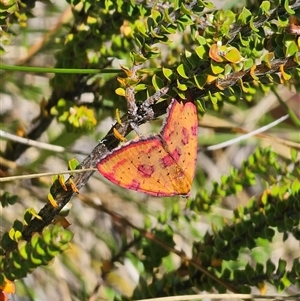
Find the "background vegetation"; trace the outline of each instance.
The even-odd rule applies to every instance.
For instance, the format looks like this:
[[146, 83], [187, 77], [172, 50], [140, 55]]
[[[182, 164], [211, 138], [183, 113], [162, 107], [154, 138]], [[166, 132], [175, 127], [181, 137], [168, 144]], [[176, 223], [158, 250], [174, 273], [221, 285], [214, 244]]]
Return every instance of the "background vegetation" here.
[[[129, 140], [134, 137], [127, 116], [127, 102], [134, 97], [137, 103], [161, 101], [152, 107], [154, 115], [136, 119], [143, 134], [158, 132], [170, 97], [183, 96], [188, 88], [195, 99], [199, 115], [199, 153], [191, 198], [156, 198], [123, 189], [108, 182], [97, 172], [89, 171], [66, 178], [59, 176], [1, 182], [1, 243], [0, 280], [2, 292], [9, 293], [16, 289], [15, 300], [89, 300], [136, 299], [214, 292], [252, 293], [284, 296], [297, 294], [300, 287], [299, 227], [300, 211], [299, 151], [300, 99], [299, 93], [300, 1], [220, 1], [213, 4], [207, 1], [99, 1], [95, 0], [58, 2], [12, 1], [0, 3], [1, 41], [1, 177], [48, 172], [59, 174], [69, 166], [80, 168], [95, 167], [98, 159], [121, 142], [113, 133], [117, 108], [121, 113], [123, 126], [116, 124], [119, 133]], [[207, 151], [208, 146], [223, 142], [264, 125], [288, 113], [289, 118], [268, 132], [234, 145]], [[39, 67], [66, 69], [61, 73], [43, 73]], [[28, 138], [39, 143], [34, 146], [16, 140], [16, 136]]]

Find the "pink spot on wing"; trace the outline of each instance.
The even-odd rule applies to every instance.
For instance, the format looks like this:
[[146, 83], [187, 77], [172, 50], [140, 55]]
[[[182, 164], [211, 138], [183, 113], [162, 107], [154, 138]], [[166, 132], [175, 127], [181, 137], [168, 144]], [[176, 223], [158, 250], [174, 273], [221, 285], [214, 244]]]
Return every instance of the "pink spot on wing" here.
[[137, 168], [139, 173], [142, 177], [146, 177], [147, 178], [151, 177], [155, 170], [155, 167], [152, 165], [141, 164], [137, 166], [139, 167]]
[[105, 177], [111, 181], [116, 183], [117, 181], [115, 179], [115, 173], [113, 172], [106, 172], [102, 171], [102, 173]]
[[[126, 157], [125, 159], [121, 159], [120, 161], [113, 165], [112, 169], [112, 173], [114, 173], [116, 171], [125, 164], [126, 165], [128, 160], [127, 159]], [[107, 158], [102, 161], [99, 162], [101, 163], [105, 162], [105, 161], [110, 159], [110, 156], [107, 157]]]
[[163, 168], [165, 168], [173, 164], [174, 162], [174, 160], [170, 154], [167, 154], [167, 155], [160, 159], [161, 164]]
[[161, 162], [162, 167], [165, 168], [174, 164], [174, 160], [176, 163], [179, 159], [181, 155], [181, 153], [180, 149], [176, 148], [171, 154], [168, 154], [165, 156], [160, 160]]
[[183, 127], [182, 129], [182, 133], [183, 137], [182, 137], [181, 141], [183, 145], [187, 145], [189, 142], [189, 133], [186, 127]]
[[128, 188], [134, 190], [139, 190], [140, 186], [140, 182], [134, 179], [131, 183], [131, 184], [128, 185]]
[[150, 154], [156, 149], [157, 149], [158, 146], [156, 145], [154, 145], [148, 148], [149, 149], [143, 150], [140, 152], [143, 154]]
[[170, 141], [172, 136], [173, 136], [175, 132], [176, 131], [168, 128], [166, 132], [164, 134], [164, 140], [166, 141]]
[[173, 154], [171, 154], [173, 159], [177, 162], [180, 158], [181, 154], [181, 152], [179, 148], [177, 148], [171, 153]]
[[198, 125], [197, 124], [191, 127], [192, 133], [193, 136], [197, 136]]

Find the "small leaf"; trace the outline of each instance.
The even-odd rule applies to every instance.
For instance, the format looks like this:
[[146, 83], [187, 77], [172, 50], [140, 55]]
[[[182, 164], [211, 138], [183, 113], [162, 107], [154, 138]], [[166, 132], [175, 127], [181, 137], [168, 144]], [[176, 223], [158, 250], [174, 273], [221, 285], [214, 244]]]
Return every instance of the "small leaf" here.
[[206, 77], [203, 75], [194, 75], [193, 80], [194, 78], [194, 82], [199, 89], [203, 89], [203, 88], [206, 83]]
[[[3, 284], [1, 286], [0, 290], [1, 290], [6, 293], [9, 294], [14, 294], [15, 292], [15, 286], [13, 282], [8, 280], [9, 279], [5, 279]], [[5, 300], [4, 298], [3, 301]]]
[[201, 99], [197, 99], [197, 107], [200, 112], [206, 112], [205, 102]]
[[243, 91], [243, 92], [248, 93], [248, 90], [245, 86], [242, 80], [243, 79], [239, 79], [239, 81], [238, 81]]
[[16, 232], [15, 230], [14, 236], [14, 240], [17, 242], [19, 242], [20, 239], [22, 239], [22, 232], [21, 232], [17, 230]]
[[136, 31], [137, 29], [139, 33], [141, 38], [145, 38], [148, 39], [149, 37], [150, 36], [146, 33], [147, 31], [144, 25], [141, 23], [141, 25], [139, 25], [137, 24], [135, 28]]
[[162, 23], [161, 27], [162, 31], [168, 33], [168, 34], [172, 34], [176, 33], [176, 27], [171, 25], [170, 25], [167, 27], [165, 27]]
[[182, 13], [187, 15], [191, 15], [191, 12], [182, 2], [181, 5], [180, 9]]
[[185, 92], [184, 92], [180, 90], [175, 87], [173, 88], [176, 93], [177, 93], [180, 98], [184, 99], [186, 96], [185, 97]]
[[295, 13], [295, 11], [291, 9], [289, 3], [290, 5], [290, 0], [285, 0], [284, 5], [284, 7], [287, 12], [288, 13], [292, 15], [296, 14]]
[[[254, 59], [249, 58], [245, 58], [243, 62], [244, 70], [247, 70], [253, 67], [254, 66], [256, 66], [253, 60]], [[251, 77], [253, 75], [252, 73]], [[256, 79], [258, 79], [257, 77]]]
[[218, 77], [210, 74], [208, 74], [206, 80], [207, 83], [210, 83], [216, 80], [217, 78]]
[[261, 296], [264, 296], [265, 295], [267, 290], [267, 286], [265, 282], [259, 282], [257, 286], [258, 286], [260, 293]]
[[284, 70], [284, 65], [283, 64], [279, 66], [281, 67], [279, 68], [282, 76], [284, 79], [285, 80], [289, 80], [291, 78], [291, 74], [286, 73]]
[[163, 11], [164, 15], [164, 17], [167, 22], [167, 23], [174, 24], [174, 22], [170, 16], [167, 9], [164, 9], [164, 13]]
[[186, 84], [183, 84], [178, 81], [180, 80], [177, 80], [177, 88], [182, 91], [186, 91], [188, 87], [187, 86]]
[[217, 44], [213, 44], [210, 48], [209, 53], [209, 57], [213, 60], [217, 62], [223, 62], [223, 58], [219, 55], [219, 46]]
[[161, 39], [165, 37], [165, 35], [161, 33], [159, 34], [153, 29], [151, 29], [150, 33], [151, 31], [151, 37], [159, 39]]
[[116, 94], [120, 96], [125, 96], [125, 94], [126, 94], [124, 89], [122, 88], [117, 88], [115, 91]]
[[237, 20], [241, 22], [242, 25], [247, 24], [249, 21], [252, 15], [252, 13], [245, 7], [244, 6]]
[[260, 8], [268, 17], [270, 14], [270, 2], [268, 1], [263, 1], [260, 6]]
[[35, 266], [39, 266], [43, 264], [43, 262], [41, 258], [37, 253], [36, 255], [33, 251], [30, 255], [29, 259]]
[[60, 184], [64, 191], [67, 191], [67, 188], [65, 184], [65, 179], [63, 175], [58, 175], [58, 180]]
[[292, 183], [291, 188], [293, 194], [295, 194], [299, 192], [300, 190], [300, 181], [299, 179], [295, 179]]
[[152, 78], [152, 83], [156, 91], [157, 91], [164, 87], [164, 84], [162, 79], [160, 78], [155, 74], [154, 74]]
[[79, 161], [75, 158], [73, 158], [69, 160], [68, 163], [68, 169], [71, 170], [75, 170], [78, 165], [79, 165]]
[[217, 75], [223, 73], [224, 71], [224, 66], [220, 65], [222, 64], [217, 63], [214, 61], [212, 61], [211, 64], [211, 69], [213, 73], [213, 74]]
[[49, 192], [47, 196], [47, 198], [50, 203], [54, 208], [58, 208], [59, 206], [57, 202], [55, 200], [52, 194]]
[[218, 101], [218, 97], [217, 99], [216, 95], [211, 94], [210, 90], [209, 93], [209, 97], [211, 101], [214, 105], [216, 105]]
[[181, 64], [177, 67], [177, 71], [180, 76], [186, 79], [187, 79], [189, 78], [186, 73], [188, 72], [187, 67], [185, 65]]
[[135, 86], [135, 92], [143, 91], [143, 90], [147, 89], [147, 85], [145, 84], [139, 84]]
[[168, 68], [164, 68], [163, 66], [162, 70], [163, 74], [168, 81], [171, 81], [171, 77], [173, 74], [172, 70]]
[[37, 244], [40, 237], [40, 234], [36, 233], [35, 232], [31, 238], [30, 243], [30, 245], [32, 246], [33, 250]]
[[196, 53], [200, 59], [203, 59], [207, 57], [207, 52], [205, 47], [203, 46], [198, 46], [195, 50]]
[[146, 60], [147, 62], [147, 58], [143, 55], [141, 53], [133, 52], [135, 51], [131, 52], [131, 55], [133, 59], [136, 64], [141, 64], [145, 62]]
[[152, 9], [151, 12], [151, 16], [155, 24], [156, 26], [161, 19], [161, 15], [159, 11], [154, 9]]
[[262, 58], [262, 62], [263, 62], [269, 67], [267, 68], [271, 68], [271, 62], [274, 58], [274, 53], [267, 52]]
[[18, 196], [16, 195], [12, 195], [8, 192], [6, 191], [1, 195], [0, 196], [0, 200], [2, 207], [4, 207], [15, 204], [18, 200]]
[[42, 220], [42, 217], [38, 215], [34, 208], [31, 208], [27, 210], [29, 210], [29, 211], [32, 215], [33, 216], [38, 219], [41, 220]]
[[298, 51], [298, 46], [295, 41], [290, 41], [292, 42], [286, 43], [287, 48], [286, 49], [286, 56], [291, 56], [297, 53]]
[[291, 151], [291, 160], [294, 162], [296, 162], [298, 157], [298, 152], [295, 148], [291, 148], [290, 153]]
[[259, 29], [254, 25], [253, 21], [253, 17], [251, 17], [251, 19], [249, 23], [250, 24], [250, 28], [255, 32], [259, 32]]
[[239, 63], [242, 59], [242, 57], [239, 51], [235, 47], [231, 47], [226, 50], [228, 50], [224, 57], [225, 57], [226, 60], [232, 63]]
[[239, 37], [239, 39], [242, 45], [246, 47], [248, 46], [250, 42], [248, 38], [246, 38], [244, 39], [242, 34], [241, 33], [240, 31], [238, 35]]
[[283, 276], [284, 272], [285, 274], [286, 264], [287, 264], [285, 260], [279, 259], [278, 265], [277, 269], [276, 274], [280, 276]]
[[8, 233], [10, 239], [13, 240], [14, 240], [15, 232], [16, 231], [12, 228], [11, 228]]
[[28, 252], [27, 247], [28, 243], [25, 241], [23, 240], [18, 243], [18, 247], [19, 253], [22, 258], [26, 260], [28, 259]]

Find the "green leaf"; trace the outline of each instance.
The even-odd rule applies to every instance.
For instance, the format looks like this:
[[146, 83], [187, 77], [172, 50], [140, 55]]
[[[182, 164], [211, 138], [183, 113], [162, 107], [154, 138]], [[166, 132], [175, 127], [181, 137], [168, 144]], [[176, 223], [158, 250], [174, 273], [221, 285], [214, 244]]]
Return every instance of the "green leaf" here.
[[1, 242], [1, 247], [5, 250], [10, 246], [13, 241], [13, 239], [11, 239], [9, 233], [7, 232], [5, 232], [2, 237]]
[[252, 14], [244, 5], [242, 9], [242, 10], [237, 19], [242, 25], [244, 25], [248, 23], [251, 18]]
[[278, 266], [276, 271], [276, 275], [283, 277], [282, 276], [284, 275], [287, 263], [285, 260], [281, 259], [279, 259]]
[[234, 47], [230, 47], [226, 50], [228, 50], [224, 57], [226, 58], [226, 60], [232, 63], [239, 63], [242, 59], [242, 57], [239, 51]]
[[181, 64], [177, 67], [177, 71], [180, 76], [186, 79], [188, 79], [189, 78], [187, 74], [189, 71], [187, 67], [183, 64]]
[[186, 84], [180, 83], [180, 82], [177, 78], [177, 88], [182, 91], [186, 91], [188, 88]]
[[197, 99], [197, 110], [199, 110], [201, 112], [206, 112], [205, 103], [206, 102], [201, 99]]
[[34, 252], [33, 251], [30, 255], [29, 259], [31, 263], [32, 263], [36, 266], [39, 266], [43, 264], [43, 261], [39, 254], [38, 254]]
[[79, 161], [75, 158], [73, 158], [68, 161], [68, 166], [69, 170], [75, 170], [78, 165], [79, 165]]
[[209, 98], [214, 105], [216, 105], [218, 101], [218, 100], [217, 96], [213, 94], [209, 91]]
[[241, 33], [240, 31], [238, 35], [239, 37], [239, 39], [242, 45], [242, 46], [247, 47], [250, 43], [249, 39], [248, 38], [244, 38], [242, 34]]
[[157, 23], [161, 21], [162, 17], [159, 11], [154, 9], [152, 9], [151, 12], [151, 16], [153, 20], [155, 25], [159, 24]]
[[292, 15], [296, 14], [295, 13], [295, 11], [291, 9], [289, 3], [290, 5], [290, 0], [285, 0], [284, 5], [284, 7], [287, 12], [288, 13]]
[[298, 152], [295, 148], [291, 148], [290, 153], [291, 151], [291, 160], [295, 163], [296, 163], [298, 156]]
[[192, 12], [191, 11], [191, 10], [186, 7], [182, 2], [180, 8], [180, 9], [182, 13], [187, 15], [190, 16]]
[[285, 43], [286, 45], [286, 56], [292, 56], [298, 52], [298, 46], [295, 41], [290, 41]]
[[257, 29], [253, 22], [253, 18], [252, 16], [249, 23], [251, 28], [254, 32], [259, 32], [259, 31], [258, 27]]
[[157, 91], [164, 87], [164, 83], [162, 79], [160, 78], [159, 78], [155, 73], [152, 78], [152, 83], [156, 91]]
[[204, 1], [200, 0], [199, 3], [201, 3], [203, 6], [204, 7], [210, 10], [211, 9], [215, 9], [215, 5], [210, 1]]
[[194, 77], [193, 77], [195, 85], [200, 89], [203, 89], [204, 85], [205, 87], [206, 81], [206, 77], [204, 76], [198, 75], [194, 75]]
[[28, 243], [26, 241], [22, 240], [23, 241], [19, 241], [18, 246], [18, 250], [21, 257], [26, 260], [28, 259], [28, 249], [27, 247]]
[[215, 245], [217, 249], [217, 250], [222, 251], [223, 249], [226, 245], [226, 241], [225, 241], [219, 236], [217, 236], [215, 240]]
[[177, 20], [177, 22], [183, 26], [184, 27], [181, 29], [185, 29], [188, 25], [192, 25], [194, 23], [193, 20], [191, 20], [190, 16], [186, 15], [181, 15]]
[[163, 74], [168, 81], [171, 81], [172, 76], [173, 78], [172, 74], [173, 76], [173, 71], [171, 69], [165, 68], [163, 66], [162, 70]]
[[275, 266], [273, 262], [269, 259], [268, 259], [266, 263], [266, 274], [272, 276], [273, 276], [273, 272], [274, 272], [276, 267]]
[[134, 62], [138, 63], [136, 64], [141, 64], [145, 62], [146, 60], [147, 62], [147, 58], [143, 55], [141, 53], [133, 52], [130, 54], [133, 56]]
[[292, 183], [291, 188], [292, 193], [295, 194], [299, 192], [300, 190], [300, 181], [299, 179], [295, 179]]
[[208, 52], [207, 47], [203, 46], [198, 46], [195, 50], [197, 55], [198, 55], [200, 59], [207, 59], [208, 57]]
[[147, 85], [145, 84], [139, 84], [135, 86], [135, 92], [137, 92], [142, 91], [147, 89]]
[[167, 23], [171, 24], [175, 24], [174, 23], [172, 19], [169, 14], [167, 9], [164, 9], [164, 13], [163, 11], [164, 15], [164, 19], [165, 18]]
[[38, 233], [34, 233], [31, 239], [30, 243], [33, 249], [34, 249], [38, 242], [40, 235]]
[[13, 205], [18, 201], [19, 197], [17, 195], [13, 195], [6, 191], [4, 192], [0, 196], [1, 205], [3, 208], [9, 206], [9, 205]]
[[216, 75], [220, 74], [224, 72], [224, 65], [221, 64], [212, 60], [211, 63], [211, 69], [214, 75]]
[[173, 88], [176, 93], [180, 98], [185, 99], [185, 92], [183, 92], [183, 91], [178, 89], [178, 88], [175, 87]]
[[161, 25], [162, 32], [165, 32], [169, 34], [173, 34], [176, 33], [176, 27], [174, 26], [168, 25], [170, 26], [166, 27], [163, 25]]
[[254, 270], [249, 263], [248, 263], [245, 268], [245, 274], [248, 279], [251, 279], [254, 275], [255, 271]]
[[267, 15], [269, 15], [270, 10], [270, 6], [271, 6], [269, 1], [263, 1], [260, 6], [260, 8], [264, 14], [265, 13]]

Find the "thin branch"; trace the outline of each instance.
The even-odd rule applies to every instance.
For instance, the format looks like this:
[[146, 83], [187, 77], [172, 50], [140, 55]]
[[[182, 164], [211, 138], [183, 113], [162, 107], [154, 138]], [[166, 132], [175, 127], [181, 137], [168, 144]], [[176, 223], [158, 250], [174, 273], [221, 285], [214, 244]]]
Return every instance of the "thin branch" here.
[[267, 300], [286, 301], [299, 300], [300, 294], [290, 296], [274, 295], [268, 295], [262, 296], [262, 295], [240, 294], [199, 294], [195, 295], [176, 296], [166, 297], [157, 298], [145, 299], [140, 299], [135, 301], [193, 301], [206, 299], [219, 300], [230, 299], [228, 300], [241, 299]]
[[205, 148], [205, 150], [211, 151], [223, 148], [247, 139], [265, 131], [266, 131], [282, 122], [288, 118], [289, 116], [290, 115], [285, 115], [280, 118], [276, 120], [269, 124], [259, 128], [259, 129], [252, 131], [246, 134], [236, 138], [229, 140], [225, 142], [210, 146]]

